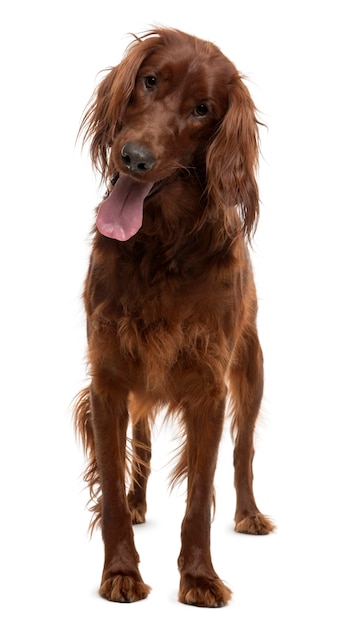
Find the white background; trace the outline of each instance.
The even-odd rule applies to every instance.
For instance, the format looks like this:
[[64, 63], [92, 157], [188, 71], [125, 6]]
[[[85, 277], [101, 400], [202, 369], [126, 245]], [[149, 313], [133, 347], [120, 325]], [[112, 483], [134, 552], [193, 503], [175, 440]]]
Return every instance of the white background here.
[[[228, 623], [233, 626], [257, 623], [266, 626], [321, 623], [343, 625], [343, 460], [343, 239], [343, 33], [340, 1], [294, 0], [283, 2], [246, 0], [201, 2], [107, 1], [22, 1], [1, 4], [1, 306], [1, 594], [0, 611], [4, 613], [3, 624], [159, 624], [170, 618], [182, 624]], [[266, 387], [262, 418], [257, 432], [255, 486], [259, 507], [276, 520], [277, 530], [271, 537], [244, 537], [233, 532], [234, 498], [231, 445], [227, 426], [216, 475], [217, 509], [212, 531], [213, 562], [217, 571], [235, 592], [228, 607], [212, 611], [185, 606], [177, 603], [179, 534], [185, 499], [184, 489], [168, 494], [166, 464], [176, 445], [169, 431], [156, 424], [147, 524], [134, 529], [144, 578], [154, 589], [147, 600], [131, 605], [110, 604], [97, 596], [103, 553], [99, 532], [89, 543], [87, 536], [86, 492], [82, 491], [83, 456], [73, 437], [70, 404], [85, 380], [85, 328], [80, 296], [88, 259], [93, 210], [102, 193], [85, 154], [74, 144], [82, 113], [96, 83], [98, 70], [118, 63], [129, 40], [127, 32], [141, 32], [154, 23], [173, 26], [215, 42], [249, 79], [250, 90], [269, 131], [263, 129], [260, 177], [262, 212], [253, 254], [260, 305], [259, 326], [266, 364]]]

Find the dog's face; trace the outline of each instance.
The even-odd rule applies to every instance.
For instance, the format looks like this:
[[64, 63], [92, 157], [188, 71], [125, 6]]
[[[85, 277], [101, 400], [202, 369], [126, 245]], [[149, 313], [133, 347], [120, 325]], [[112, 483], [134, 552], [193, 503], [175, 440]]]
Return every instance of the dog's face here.
[[[209, 216], [228, 222], [239, 212], [244, 229], [248, 235], [254, 228], [258, 214], [258, 192], [255, 176], [258, 153], [258, 132], [254, 104], [247, 89], [234, 65], [213, 44], [170, 29], [161, 29], [150, 33], [134, 42], [120, 64], [109, 72], [100, 84], [84, 117], [81, 128], [85, 130], [85, 140], [91, 139], [91, 158], [104, 179], [124, 176], [145, 185], [140, 190], [140, 197], [146, 197], [151, 191], [153, 184], [156, 193], [162, 182], [183, 171], [202, 173], [200, 183], [203, 188], [203, 197], [207, 198]], [[128, 189], [120, 188], [120, 203], [130, 194]], [[138, 190], [137, 186], [131, 193], [136, 202]]]
[[229, 81], [233, 71], [230, 63], [218, 53], [222, 64], [212, 62], [214, 57], [192, 58], [190, 50], [184, 50], [178, 56], [178, 52], [167, 45], [162, 49], [149, 55], [138, 70], [133, 91], [114, 134], [110, 157], [113, 170], [143, 180], [155, 182], [170, 176], [178, 169], [194, 167], [204, 162], [207, 145], [224, 117], [228, 107]]

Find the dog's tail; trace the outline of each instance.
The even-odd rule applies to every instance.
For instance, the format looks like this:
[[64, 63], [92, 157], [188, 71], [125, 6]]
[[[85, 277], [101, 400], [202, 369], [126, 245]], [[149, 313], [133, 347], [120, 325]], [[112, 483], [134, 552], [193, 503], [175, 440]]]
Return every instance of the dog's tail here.
[[99, 474], [96, 460], [95, 451], [94, 437], [91, 419], [90, 392], [89, 387], [80, 392], [76, 398], [74, 409], [74, 424], [76, 433], [82, 443], [86, 455], [88, 459], [88, 464], [83, 476], [84, 480], [88, 485], [90, 493], [90, 498], [88, 504], [92, 516], [89, 527], [90, 534], [92, 535], [94, 529], [101, 522], [101, 510], [102, 506], [101, 497], [101, 490], [99, 482]]

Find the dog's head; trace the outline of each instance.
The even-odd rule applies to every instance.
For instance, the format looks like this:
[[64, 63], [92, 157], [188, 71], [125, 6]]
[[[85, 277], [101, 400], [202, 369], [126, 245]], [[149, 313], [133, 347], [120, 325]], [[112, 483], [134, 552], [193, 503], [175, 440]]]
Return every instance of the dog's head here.
[[92, 160], [104, 179], [123, 175], [140, 184], [143, 195], [150, 192], [153, 186], [183, 170], [206, 168], [206, 187], [204, 191], [213, 215], [229, 214], [234, 207], [239, 210], [245, 231], [249, 235], [257, 221], [259, 204], [255, 172], [258, 155], [258, 130], [254, 104], [247, 89], [234, 65], [213, 44], [172, 29], [156, 29], [133, 41], [120, 64], [109, 71], [98, 87], [81, 124], [85, 141], [89, 140]]

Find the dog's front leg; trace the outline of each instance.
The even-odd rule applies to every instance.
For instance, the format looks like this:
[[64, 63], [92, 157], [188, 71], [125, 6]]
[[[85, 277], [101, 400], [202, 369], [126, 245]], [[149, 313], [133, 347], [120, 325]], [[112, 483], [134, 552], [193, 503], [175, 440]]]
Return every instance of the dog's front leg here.
[[197, 409], [188, 409], [185, 414], [187, 470], [188, 474], [188, 492], [186, 512], [183, 522], [181, 535], [182, 541], [178, 564], [181, 575], [179, 597], [180, 601], [189, 604], [206, 607], [217, 607], [224, 606], [231, 597], [231, 592], [219, 578], [214, 569], [212, 563], [210, 549], [210, 536], [211, 508], [213, 496], [213, 482], [216, 465], [219, 444], [223, 428], [224, 410], [224, 400], [209, 402], [209, 398], [204, 398], [204, 402], [199, 402]]
[[130, 511], [128, 506], [125, 488], [125, 462], [126, 434], [128, 422], [127, 395], [116, 393], [110, 394], [98, 393], [92, 388], [91, 393], [91, 415], [96, 457], [102, 494], [101, 525], [105, 551], [105, 561], [99, 594], [110, 601], [125, 602], [131, 602], [145, 598], [151, 590], [142, 580], [138, 567], [139, 558], [135, 548]]

